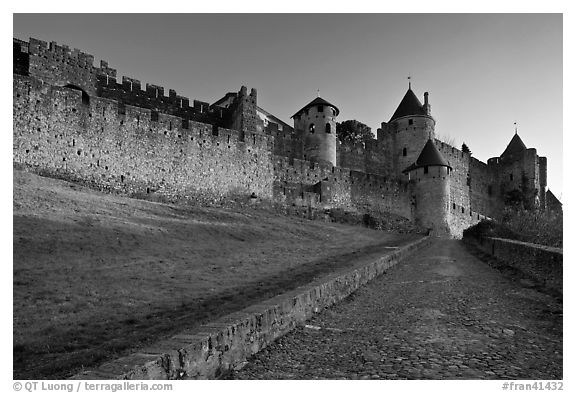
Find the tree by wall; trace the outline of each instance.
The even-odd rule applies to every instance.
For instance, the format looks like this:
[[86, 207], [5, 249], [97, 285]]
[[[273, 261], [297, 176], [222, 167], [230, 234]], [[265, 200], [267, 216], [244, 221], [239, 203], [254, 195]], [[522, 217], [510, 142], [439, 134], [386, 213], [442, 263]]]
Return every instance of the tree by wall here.
[[467, 143], [463, 143], [461, 148], [462, 152], [467, 153], [469, 153], [471, 155], [472, 153], [468, 146], [465, 144]]
[[371, 131], [371, 128], [364, 124], [356, 120], [346, 120], [341, 123], [337, 123], [336, 128], [338, 139], [342, 142], [363, 143], [369, 140], [373, 140], [374, 136]]

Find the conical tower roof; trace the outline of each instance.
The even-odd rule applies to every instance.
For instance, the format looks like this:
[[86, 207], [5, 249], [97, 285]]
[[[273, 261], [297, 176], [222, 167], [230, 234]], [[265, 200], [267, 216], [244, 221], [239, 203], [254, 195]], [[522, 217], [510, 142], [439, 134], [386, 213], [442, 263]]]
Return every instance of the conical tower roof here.
[[426, 115], [426, 112], [421, 103], [410, 87], [409, 88], [390, 120], [391, 121], [398, 118], [411, 115]]
[[332, 104], [320, 97], [317, 97], [305, 106], [298, 111], [292, 116], [291, 115], [292, 118], [297, 115], [309, 108], [314, 106], [321, 105], [329, 106], [333, 107], [336, 111], [336, 117], [339, 113], [339, 109], [336, 106]]
[[425, 145], [415, 163], [414, 163], [404, 170], [403, 172], [407, 172], [415, 169], [427, 166], [444, 166], [452, 168], [447, 160], [443, 156], [437, 148], [434, 142], [430, 138]]
[[514, 155], [518, 153], [520, 153], [526, 150], [527, 148], [517, 133], [516, 133], [511, 140], [505, 150], [500, 157]]

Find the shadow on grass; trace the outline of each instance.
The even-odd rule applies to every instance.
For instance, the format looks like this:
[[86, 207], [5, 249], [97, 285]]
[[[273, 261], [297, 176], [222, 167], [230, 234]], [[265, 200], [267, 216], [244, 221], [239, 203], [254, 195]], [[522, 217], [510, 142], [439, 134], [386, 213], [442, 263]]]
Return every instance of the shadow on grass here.
[[256, 281], [248, 282], [199, 301], [187, 303], [155, 313], [148, 313], [144, 310], [139, 310], [140, 314], [123, 319], [115, 318], [112, 311], [109, 320], [96, 319], [83, 322], [64, 331], [55, 331], [49, 328], [39, 333], [46, 337], [42, 345], [22, 343], [14, 346], [13, 375], [14, 379], [60, 379], [68, 377], [78, 372], [83, 368], [90, 368], [107, 361], [127, 354], [161, 339], [169, 337], [184, 329], [189, 329], [242, 309], [259, 302], [307, 284], [324, 275], [349, 268], [361, 260], [372, 259], [393, 251], [386, 247], [402, 245], [421, 237], [416, 235], [410, 236], [404, 235], [358, 251], [320, 259], [312, 263], [297, 266]]

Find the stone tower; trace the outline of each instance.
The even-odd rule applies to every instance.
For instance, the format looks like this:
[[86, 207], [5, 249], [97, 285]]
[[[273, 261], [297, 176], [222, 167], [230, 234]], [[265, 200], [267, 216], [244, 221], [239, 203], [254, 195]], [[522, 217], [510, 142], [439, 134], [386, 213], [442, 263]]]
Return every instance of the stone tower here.
[[424, 103], [423, 105], [411, 89], [410, 83], [409, 87], [398, 107], [390, 119], [388, 123], [383, 122], [382, 127], [379, 131], [379, 139], [384, 139], [386, 143], [390, 146], [391, 165], [391, 169], [394, 174], [400, 175], [403, 170], [416, 161], [417, 158], [428, 139], [434, 139], [435, 121], [431, 115], [431, 107], [428, 100], [428, 92], [424, 92]]
[[432, 139], [428, 139], [416, 160], [402, 172], [408, 175], [408, 179], [414, 186], [413, 202], [414, 208], [414, 217], [416, 224], [433, 230], [434, 235], [445, 236], [450, 236], [449, 216], [450, 200], [450, 176], [452, 169], [448, 162], [437, 149]]
[[511, 197], [514, 198], [514, 193], [516, 193], [516, 199], [522, 199], [525, 208], [539, 208], [543, 210], [546, 208], [547, 162], [546, 157], [539, 157], [535, 148], [527, 148], [517, 132], [516, 132], [500, 157], [495, 157], [488, 160], [488, 166], [496, 173], [502, 198], [506, 200]]
[[328, 163], [335, 167], [336, 163], [336, 117], [339, 113], [339, 109], [334, 105], [319, 97], [317, 97], [293, 115], [295, 132], [301, 135], [303, 143], [303, 153], [302, 157], [307, 160], [323, 163]]

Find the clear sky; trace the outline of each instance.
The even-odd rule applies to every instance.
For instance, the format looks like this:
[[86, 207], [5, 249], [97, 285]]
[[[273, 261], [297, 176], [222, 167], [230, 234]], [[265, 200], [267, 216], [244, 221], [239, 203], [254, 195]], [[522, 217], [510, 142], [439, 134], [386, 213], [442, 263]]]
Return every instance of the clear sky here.
[[412, 76], [412, 88], [423, 102], [423, 92], [429, 91], [437, 136], [454, 139], [457, 148], [465, 141], [477, 159], [484, 160], [501, 154], [514, 134], [514, 122], [518, 122], [518, 133], [528, 147], [536, 147], [539, 155], [548, 157], [548, 186], [558, 197], [562, 197], [562, 93], [562, 36], [563, 20], [561, 14], [165, 14], [84, 14], [15, 14], [13, 20], [14, 36], [23, 40], [33, 37], [75, 47], [94, 55], [97, 63], [102, 59], [118, 70], [119, 77], [128, 76], [165, 87], [166, 94], [170, 88], [187, 97], [212, 103], [229, 91], [238, 91], [241, 85], [258, 89], [258, 105], [292, 125], [290, 115], [317, 96], [317, 91], [341, 110], [339, 120], [357, 119], [376, 131], [382, 121], [388, 121], [407, 89], [407, 75]]

